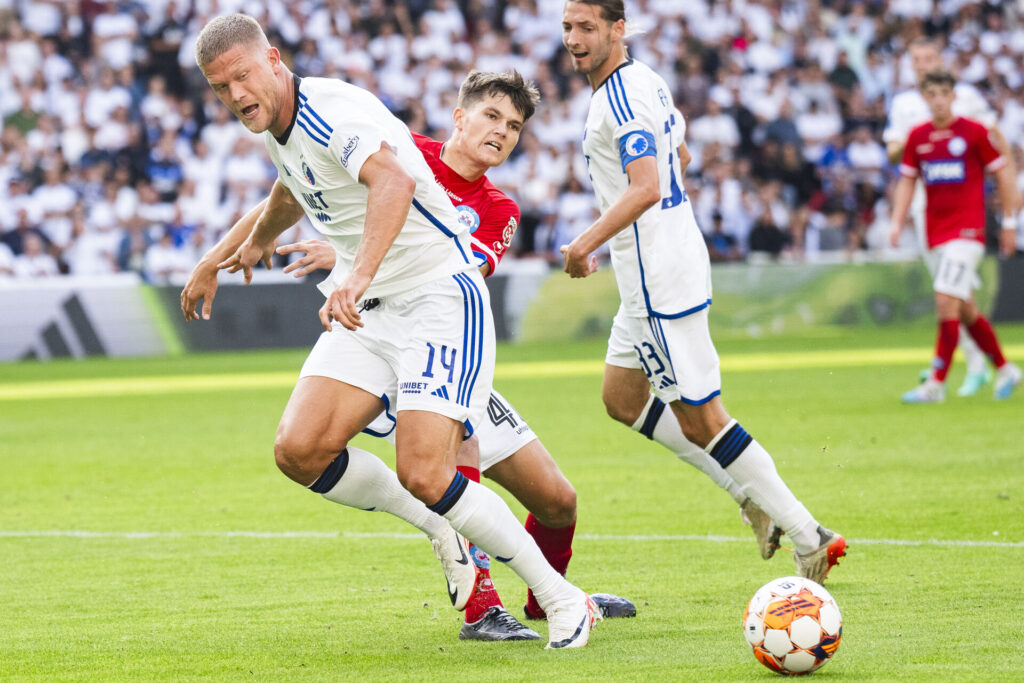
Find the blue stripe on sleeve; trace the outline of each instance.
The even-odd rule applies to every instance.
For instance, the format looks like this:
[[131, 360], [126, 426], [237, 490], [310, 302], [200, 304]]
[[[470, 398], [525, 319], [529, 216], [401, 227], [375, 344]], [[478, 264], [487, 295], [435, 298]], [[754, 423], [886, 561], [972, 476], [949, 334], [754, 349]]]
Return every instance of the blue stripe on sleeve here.
[[333, 128], [322, 119], [308, 103], [302, 108], [310, 113], [329, 133], [333, 133]]
[[606, 85], [605, 89], [608, 100], [611, 110], [615, 117], [618, 125], [622, 125], [622, 119], [617, 111], [616, 106], [612, 98], [611, 89]]
[[614, 78], [618, 84], [619, 91], [621, 94], [622, 100], [625, 105], [626, 110], [628, 111], [629, 118], [631, 121], [635, 117], [629, 105], [620, 71], [615, 71]]
[[330, 139], [330, 133], [326, 132], [316, 125], [316, 124], [307, 114], [308, 109], [304, 107], [300, 107], [297, 116], [303, 120], [308, 126], [324, 139]]
[[302, 121], [296, 119], [296, 124], [305, 131], [310, 138], [324, 147], [328, 147], [329, 143], [321, 138], [317, 135], [312, 132]]

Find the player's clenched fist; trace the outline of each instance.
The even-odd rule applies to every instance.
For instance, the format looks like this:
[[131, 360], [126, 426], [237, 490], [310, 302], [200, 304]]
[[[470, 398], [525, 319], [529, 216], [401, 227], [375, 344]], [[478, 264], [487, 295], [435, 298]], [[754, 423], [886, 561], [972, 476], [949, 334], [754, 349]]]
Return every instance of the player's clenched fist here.
[[564, 261], [564, 271], [573, 278], [584, 278], [595, 272], [598, 268], [596, 257], [580, 249], [575, 240], [568, 245], [562, 245], [560, 248]]
[[319, 317], [324, 329], [331, 332], [331, 320], [336, 321], [347, 329], [354, 331], [363, 326], [358, 307], [359, 302], [370, 283], [370, 278], [353, 273], [346, 278], [345, 282], [331, 293], [319, 311]]

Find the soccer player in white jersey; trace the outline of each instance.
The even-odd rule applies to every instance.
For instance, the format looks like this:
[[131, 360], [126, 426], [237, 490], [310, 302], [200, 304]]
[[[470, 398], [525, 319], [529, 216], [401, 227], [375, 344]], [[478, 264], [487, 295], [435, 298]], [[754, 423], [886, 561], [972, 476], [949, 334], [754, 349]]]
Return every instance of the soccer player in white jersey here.
[[607, 353], [602, 395], [608, 414], [700, 466], [699, 454], [709, 455], [718, 471], [707, 472], [720, 486], [754, 502], [793, 540], [797, 572], [820, 583], [845, 551], [845, 538], [821, 526], [791, 492], [779, 476], [771, 456], [727, 413], [722, 405], [719, 360], [708, 331], [708, 308], [711, 302], [710, 264], [707, 251], [682, 184], [675, 109], [669, 86], [650, 67], [628, 57], [624, 43], [626, 26], [623, 0], [568, 0], [562, 20], [563, 41], [576, 71], [585, 75], [594, 90], [582, 145], [602, 215], [570, 244], [562, 247], [566, 273], [575, 278], [588, 277], [597, 267], [593, 252], [607, 241], [622, 303], [614, 320]]
[[[899, 164], [903, 156], [907, 137], [912, 129], [931, 120], [932, 113], [919, 88], [915, 87], [895, 95], [891, 102], [887, 125], [882, 135], [890, 163]], [[1012, 159], [1007, 141], [996, 125], [996, 115], [976, 87], [966, 83], [957, 83], [954, 90], [953, 115], [977, 121], [989, 129], [994, 145], [1011, 165]], [[990, 379], [986, 357], [965, 328], [961, 327], [959, 335], [959, 347], [964, 354], [967, 371], [963, 381], [957, 392], [959, 396], [975, 395]], [[910, 213], [925, 263], [934, 280], [939, 262], [938, 254], [928, 247], [925, 223], [925, 193], [923, 183], [917, 182], [915, 188]], [[931, 38], [917, 38], [909, 47], [911, 63], [918, 82], [929, 72], [943, 67], [939, 45]], [[921, 374], [926, 379], [932, 374], [930, 369]], [[1008, 172], [1015, 176], [1014, 168]]]
[[[210, 284], [209, 264], [251, 277], [251, 268], [273, 248], [273, 240], [305, 214], [336, 250], [337, 265], [322, 287], [328, 299], [318, 313], [325, 330], [309, 355], [278, 427], [274, 450], [277, 465], [288, 477], [332, 501], [361, 509], [380, 508], [404, 518], [431, 535], [451, 581], [460, 564], [468, 569], [470, 585], [454, 585], [453, 604], [465, 603], [476, 573], [453, 529], [511, 567], [530, 587], [548, 614], [549, 649], [585, 646], [599, 610], [590, 598], [555, 571], [500, 497], [455, 471], [457, 447], [486, 407], [493, 372], [494, 336], [486, 289], [471, 255], [466, 232], [405, 127], [371, 93], [339, 80], [294, 77], [254, 19], [236, 13], [215, 18], [204, 27], [196, 42], [196, 61], [217, 96], [251, 132], [264, 133], [267, 149], [280, 174], [270, 196], [248, 226], [242, 221], [204, 257], [203, 275], [193, 277], [181, 296], [186, 318], [195, 317], [195, 301]], [[385, 406], [382, 396], [396, 395], [396, 475], [375, 456], [348, 444]], [[238, 234], [247, 235], [239, 247], [233, 243]]]
[[[412, 135], [438, 182], [470, 228], [472, 248], [479, 261], [481, 275], [487, 277], [498, 267], [513, 237], [521, 214], [515, 202], [491, 183], [485, 172], [504, 163], [514, 148], [540, 97], [536, 88], [517, 73], [493, 73], [473, 71], [460, 86], [451, 136], [444, 142], [416, 134]], [[456, 460], [459, 472], [479, 483], [481, 472], [514, 495], [529, 513], [524, 525], [554, 569], [565, 575], [572, 555], [577, 513], [576, 492], [538, 437], [508, 400], [492, 389], [486, 415], [471, 438], [463, 442]], [[473, 547], [472, 557], [478, 568], [476, 587], [464, 611], [460, 639], [489, 640], [520, 640], [540, 638], [535, 632], [520, 623], [506, 611], [490, 576], [490, 557]], [[278, 247], [278, 254], [303, 254], [283, 270], [301, 278], [317, 269], [333, 270], [337, 258], [330, 244], [321, 240], [307, 240]], [[635, 605], [625, 599], [604, 592], [590, 595], [605, 618], [635, 616]], [[394, 442], [394, 424], [386, 414], [379, 417], [365, 432]], [[530, 592], [523, 610], [528, 619], [544, 619], [544, 613]]]

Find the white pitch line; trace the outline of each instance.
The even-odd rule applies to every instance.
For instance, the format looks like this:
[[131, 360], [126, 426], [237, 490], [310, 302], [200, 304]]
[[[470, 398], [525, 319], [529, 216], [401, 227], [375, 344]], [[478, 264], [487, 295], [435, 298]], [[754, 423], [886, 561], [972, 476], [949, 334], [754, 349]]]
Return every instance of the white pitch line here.
[[[180, 532], [146, 532], [142, 531], [108, 532], [73, 530], [38, 530], [32, 531], [0, 530], [0, 538], [39, 538], [122, 539], [229, 538], [284, 539], [395, 539], [406, 540], [423, 538], [423, 534], [415, 533], [316, 531], [240, 531]], [[872, 545], [914, 547], [969, 547], [1024, 548], [1024, 542], [945, 539], [912, 540], [908, 539], [864, 539], [852, 538], [847, 540], [850, 545]], [[722, 543], [750, 543], [748, 536], [739, 537], [714, 535], [649, 535], [579, 534], [574, 538], [591, 541], [641, 542], [676, 541]]]

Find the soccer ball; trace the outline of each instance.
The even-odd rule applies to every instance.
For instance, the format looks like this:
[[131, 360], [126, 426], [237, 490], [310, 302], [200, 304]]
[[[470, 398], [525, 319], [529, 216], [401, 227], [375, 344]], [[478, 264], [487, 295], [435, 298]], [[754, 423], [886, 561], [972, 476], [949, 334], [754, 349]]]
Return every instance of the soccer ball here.
[[839, 608], [828, 591], [816, 582], [801, 577], [784, 577], [772, 581], [758, 590], [748, 604], [743, 618], [744, 634], [757, 660], [770, 669], [781, 674], [792, 675], [807, 674], [819, 668], [829, 660], [838, 648], [842, 634], [842, 621]]

